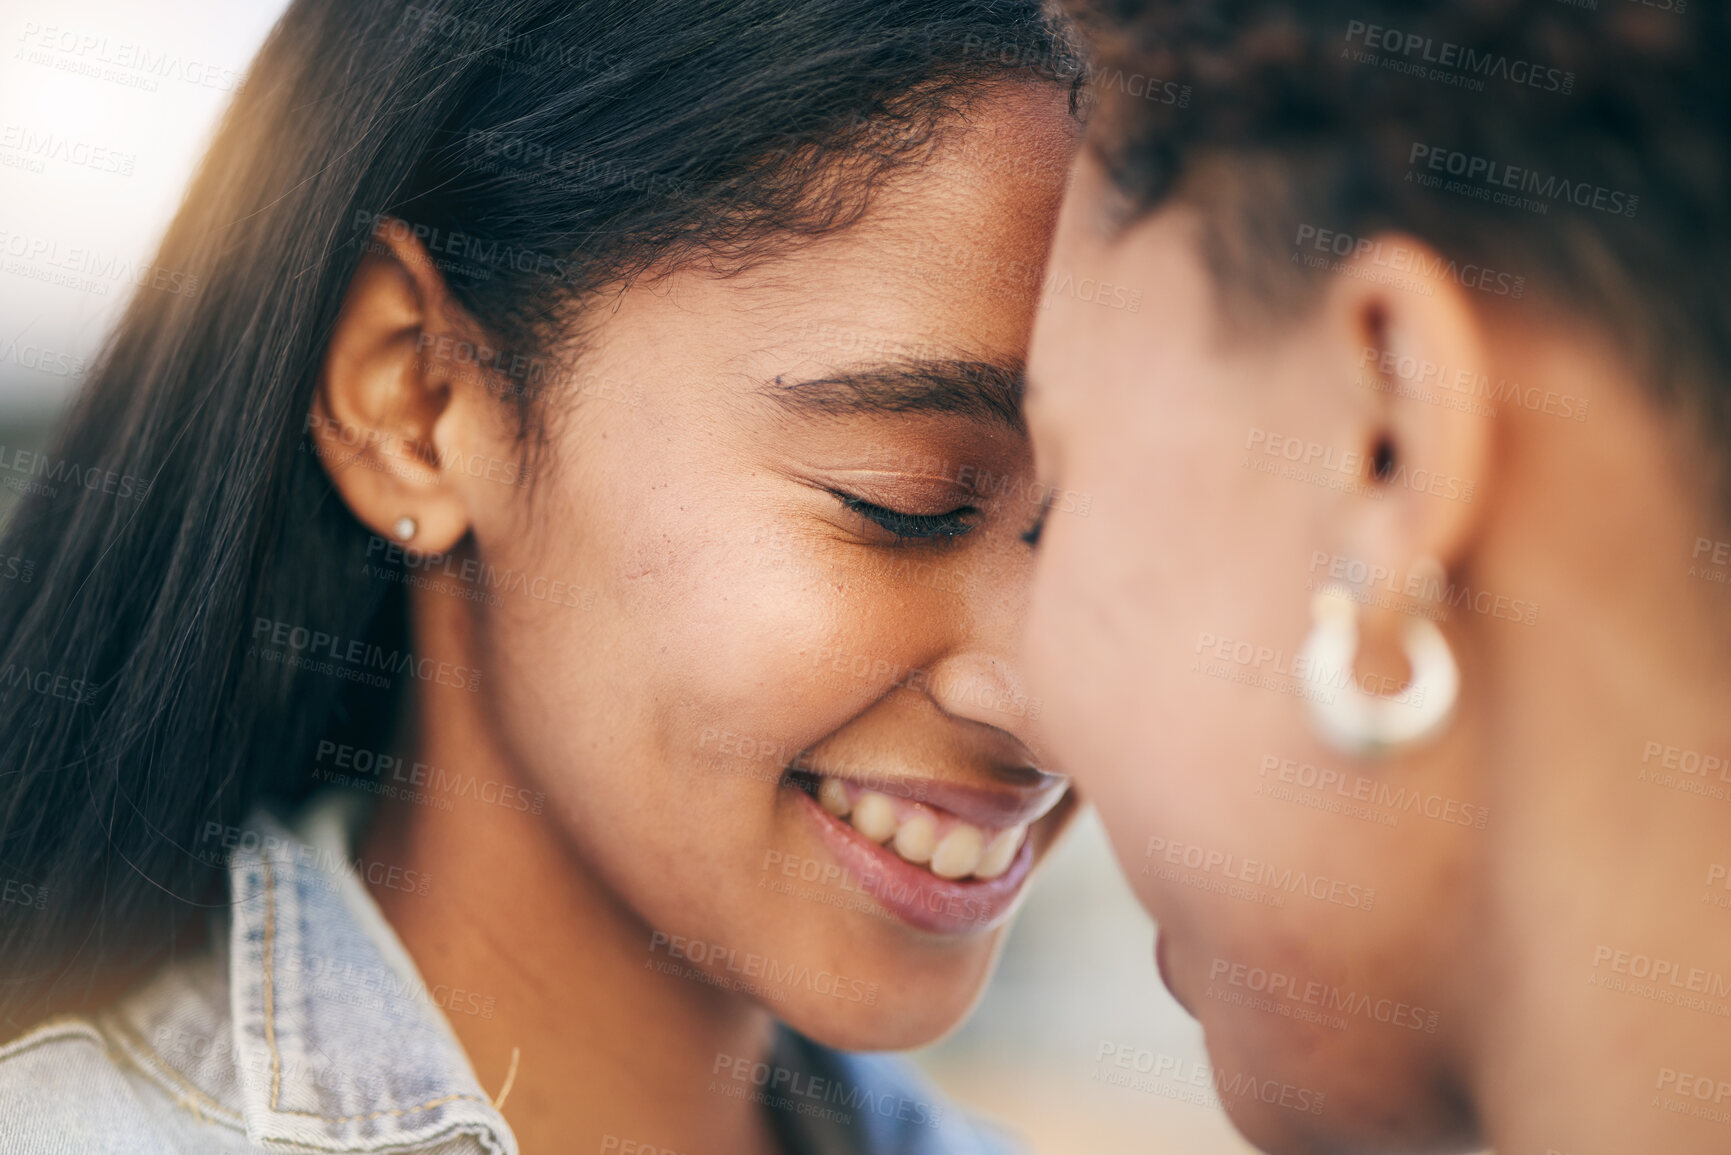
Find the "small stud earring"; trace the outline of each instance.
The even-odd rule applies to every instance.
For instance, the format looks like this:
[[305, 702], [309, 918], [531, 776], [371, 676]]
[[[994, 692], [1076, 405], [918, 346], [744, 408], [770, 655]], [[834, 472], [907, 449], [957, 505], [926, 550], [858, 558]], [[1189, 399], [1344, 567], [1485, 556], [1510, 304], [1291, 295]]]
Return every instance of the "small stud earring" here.
[[406, 515], [399, 518], [393, 526], [393, 533], [398, 540], [406, 542], [412, 539], [416, 534], [418, 527], [415, 519]]

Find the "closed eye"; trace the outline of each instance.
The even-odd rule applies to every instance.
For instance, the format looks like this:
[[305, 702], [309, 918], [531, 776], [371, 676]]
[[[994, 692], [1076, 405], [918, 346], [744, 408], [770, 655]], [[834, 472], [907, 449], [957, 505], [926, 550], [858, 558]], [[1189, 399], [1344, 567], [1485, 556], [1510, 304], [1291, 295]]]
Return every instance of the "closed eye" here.
[[975, 528], [975, 523], [967, 519], [978, 512], [976, 507], [969, 505], [939, 514], [916, 514], [890, 509], [838, 491], [832, 491], [845, 507], [872, 522], [895, 537], [898, 544], [920, 541], [943, 541], [963, 536]]
[[1050, 495], [1042, 502], [1034, 520], [1030, 527], [1020, 535], [1022, 541], [1031, 547], [1037, 548], [1040, 541], [1045, 523], [1051, 507]]

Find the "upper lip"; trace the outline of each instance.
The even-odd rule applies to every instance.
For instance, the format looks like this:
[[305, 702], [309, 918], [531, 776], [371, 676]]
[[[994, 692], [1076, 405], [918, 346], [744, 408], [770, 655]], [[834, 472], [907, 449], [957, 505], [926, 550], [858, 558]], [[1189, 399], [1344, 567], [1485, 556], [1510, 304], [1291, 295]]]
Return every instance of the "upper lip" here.
[[889, 796], [924, 803], [952, 814], [979, 827], [998, 830], [1035, 822], [1056, 807], [1069, 788], [1069, 777], [1030, 767], [1018, 767], [1018, 776], [1030, 779], [1027, 785], [983, 786], [908, 775], [882, 775], [850, 769], [835, 771], [819, 766], [799, 766], [794, 773], [834, 777]]

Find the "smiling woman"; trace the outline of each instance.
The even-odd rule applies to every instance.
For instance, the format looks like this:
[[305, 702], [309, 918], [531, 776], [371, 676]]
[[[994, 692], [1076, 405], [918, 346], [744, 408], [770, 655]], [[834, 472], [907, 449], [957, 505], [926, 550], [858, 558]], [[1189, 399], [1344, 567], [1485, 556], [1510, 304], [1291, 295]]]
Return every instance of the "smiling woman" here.
[[[142, 507], [73, 488], [23, 504], [0, 551], [39, 564], [33, 597], [0, 603], [0, 671], [48, 672], [98, 689], [73, 701], [0, 680], [0, 862], [51, 898], [1, 925], [0, 1115], [32, 1136], [83, 1126], [95, 1150], [568, 1150], [987, 1150], [992, 1142], [892, 1063], [829, 1049], [904, 1049], [944, 1034], [977, 999], [1016, 901], [1074, 805], [1039, 753], [1014, 648], [1029, 575], [1031, 457], [1016, 405], [1044, 256], [1076, 127], [1058, 37], [1033, 3], [842, 0], [805, 6], [530, 2], [412, 6], [305, 1], [292, 6], [260, 56], [166, 241], [161, 263], [199, 275], [198, 295], [144, 292], [132, 303], [56, 453], [151, 483]], [[1040, 70], [977, 49], [1026, 43]], [[982, 157], [1038, 156], [1041, 180]]]

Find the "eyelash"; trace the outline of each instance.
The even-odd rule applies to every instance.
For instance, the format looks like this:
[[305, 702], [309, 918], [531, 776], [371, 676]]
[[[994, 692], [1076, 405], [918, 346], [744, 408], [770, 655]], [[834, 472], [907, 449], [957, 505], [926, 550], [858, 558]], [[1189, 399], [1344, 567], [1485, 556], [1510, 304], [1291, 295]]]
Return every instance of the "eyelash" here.
[[894, 536], [897, 544], [950, 540], [963, 536], [975, 529], [975, 524], [965, 519], [979, 511], [973, 506], [963, 506], [941, 514], [915, 514], [889, 509], [841, 492], [832, 491], [845, 507], [874, 523]]
[[1050, 511], [1050, 499], [1042, 503], [1033, 523], [1020, 535], [1022, 541], [1031, 547], [1037, 547], [1041, 537], [1046, 519]]

